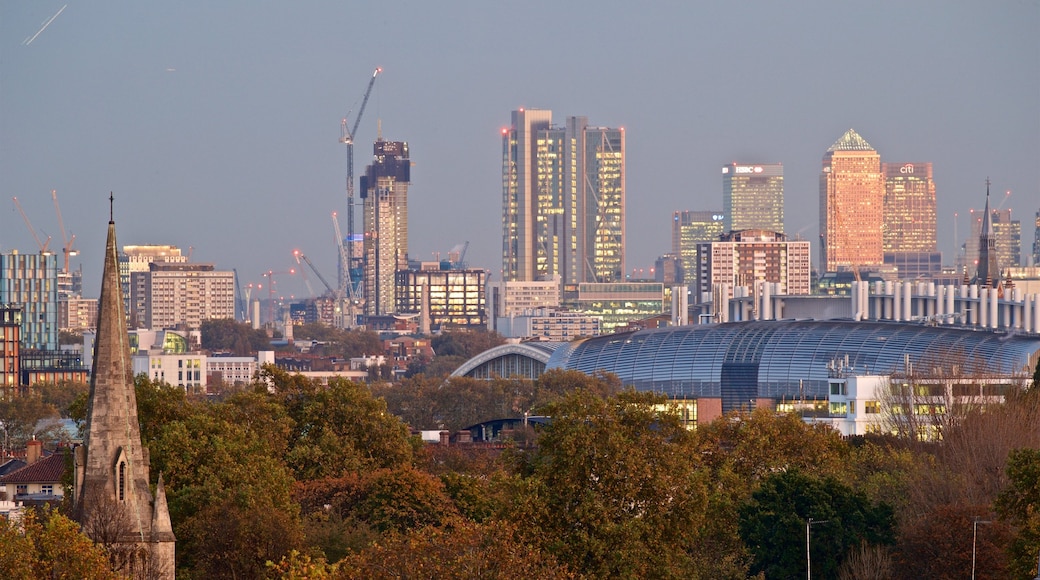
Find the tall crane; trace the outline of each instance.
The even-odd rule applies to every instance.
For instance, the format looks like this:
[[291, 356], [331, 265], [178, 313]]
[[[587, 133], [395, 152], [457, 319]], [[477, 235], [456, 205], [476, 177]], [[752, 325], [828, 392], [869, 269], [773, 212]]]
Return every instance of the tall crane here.
[[52, 197], [57, 216], [58, 222], [63, 244], [62, 249], [64, 256], [64, 265], [63, 272], [67, 274], [70, 272], [69, 268], [70, 256], [74, 256], [79, 254], [78, 250], [73, 249], [73, 245], [75, 240], [75, 233], [69, 238], [64, 227], [63, 220], [58, 200], [55, 189], [51, 191]]
[[338, 292], [334, 289], [314, 265], [308, 257], [298, 250], [294, 250], [293, 252], [298, 264], [305, 262], [316, 275], [326, 288], [328, 292], [331, 296], [338, 296]]
[[[354, 180], [354, 139], [377, 76], [382, 72], [381, 68], [377, 67], [369, 81], [363, 99], [352, 127], [348, 130], [346, 117], [341, 122], [341, 137], [340, 142], [347, 145], [347, 172], [346, 181], [348, 214], [347, 215], [347, 229], [348, 239], [353, 241], [355, 232], [355, 220], [354, 211], [355, 203]], [[349, 271], [350, 263], [346, 262], [342, 266]], [[337, 236], [340, 240], [342, 244], [342, 238]]]
[[40, 238], [36, 231], [31, 224], [31, 223], [20, 203], [17, 197], [12, 197], [13, 201], [20, 213], [26, 225], [37, 244], [41, 253], [47, 253], [51, 238], [49, 235], [46, 241], [41, 242]]

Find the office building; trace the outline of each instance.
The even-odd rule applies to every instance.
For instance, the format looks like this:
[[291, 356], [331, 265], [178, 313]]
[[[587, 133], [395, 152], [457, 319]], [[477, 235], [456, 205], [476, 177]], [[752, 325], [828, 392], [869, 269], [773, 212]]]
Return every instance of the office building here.
[[665, 293], [663, 284], [650, 282], [630, 282], [626, 283], [584, 283], [565, 287], [562, 304], [565, 309], [601, 318], [601, 333], [613, 333], [616, 328], [642, 319], [662, 315], [665, 311]]
[[73, 296], [63, 300], [59, 298], [59, 331], [79, 332], [96, 329], [98, 301], [93, 298], [84, 298]]
[[739, 286], [755, 288], [762, 282], [779, 284], [779, 293], [790, 295], [808, 295], [811, 291], [811, 266], [810, 243], [806, 241], [788, 241], [785, 234], [763, 230], [746, 230], [724, 234], [718, 241], [698, 243], [697, 269], [691, 283], [694, 299], [698, 303], [711, 301], [713, 288], [726, 284], [728, 298], [732, 298], [732, 288]]
[[[1001, 272], [1010, 267], [1018, 267], [1021, 262], [1021, 221], [1012, 218], [1011, 209], [994, 209], [990, 208], [990, 221], [995, 249], [996, 261], [996, 269]], [[978, 260], [980, 249], [979, 240], [985, 230], [984, 223], [985, 210], [975, 210], [970, 210], [971, 230], [969, 237], [965, 240], [964, 269], [971, 278], [979, 267]]]
[[679, 257], [685, 281], [689, 283], [694, 279], [697, 268], [697, 243], [717, 241], [724, 232], [725, 217], [721, 211], [674, 211], [672, 221], [672, 249], [671, 254]]
[[197, 264], [173, 262], [150, 262], [148, 271], [131, 273], [131, 303], [133, 307], [130, 316], [130, 322], [140, 328], [163, 329], [185, 326], [190, 329], [198, 329], [204, 320], [234, 319], [235, 307], [234, 271], [217, 271], [213, 264]]
[[496, 321], [500, 318], [507, 318], [521, 315], [542, 308], [554, 308], [559, 307], [561, 300], [561, 285], [558, 278], [553, 280], [539, 281], [510, 281], [489, 283], [487, 293], [487, 304], [489, 323], [489, 330], [499, 330]]
[[941, 271], [941, 256], [937, 248], [936, 194], [931, 163], [882, 163], [882, 172], [885, 177], [883, 240], [884, 263], [888, 266], [895, 267], [899, 279], [912, 279], [930, 276]]
[[850, 270], [877, 270], [883, 265], [883, 208], [885, 183], [880, 164], [880, 156], [866, 140], [853, 130], [849, 130], [829, 148], [823, 158], [823, 167], [820, 177], [820, 213], [821, 271]]
[[383, 316], [395, 311], [395, 283], [397, 270], [407, 270], [408, 250], [408, 221], [407, 206], [408, 188], [410, 181], [410, 163], [408, 143], [399, 141], [385, 141], [379, 138], [373, 146], [374, 159], [360, 179], [360, 190], [363, 203], [364, 251], [364, 284], [365, 314], [371, 316]]
[[21, 323], [21, 340], [22, 348], [54, 351], [58, 350], [59, 323], [58, 318], [58, 268], [57, 255], [48, 253], [24, 254], [13, 251], [6, 254], [0, 254], [0, 304], [7, 306], [18, 306], [22, 308]]
[[623, 129], [589, 126], [586, 117], [569, 117], [564, 127], [553, 126], [550, 110], [522, 110], [512, 111], [512, 126], [503, 130], [503, 277], [507, 281], [551, 280], [558, 275], [564, 283], [621, 281], [625, 268], [624, 244], [625, 228], [625, 134]]
[[397, 296], [395, 312], [400, 314], [418, 313], [428, 332], [430, 326], [444, 328], [482, 328], [487, 326], [486, 291], [487, 271], [482, 269], [414, 270], [410, 269], [397, 271]]
[[764, 230], [778, 232], [784, 232], [784, 206], [783, 167], [781, 163], [767, 164], [747, 164], [734, 162], [722, 167], [723, 183], [723, 228], [725, 232], [744, 230]]
[[498, 331], [505, 338], [559, 342], [567, 342], [580, 337], [596, 336], [600, 334], [601, 317], [582, 313], [555, 309], [539, 308], [518, 316], [500, 318], [497, 323]]

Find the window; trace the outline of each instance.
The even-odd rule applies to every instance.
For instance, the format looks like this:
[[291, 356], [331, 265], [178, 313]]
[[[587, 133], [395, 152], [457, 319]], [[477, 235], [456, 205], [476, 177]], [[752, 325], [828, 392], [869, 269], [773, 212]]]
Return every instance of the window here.
[[45, 484], [41, 486], [41, 492], [46, 495], [53, 495], [53, 485], [49, 484]]
[[126, 462], [121, 460], [118, 467], [117, 484], [117, 495], [119, 501], [125, 501], [125, 488]]
[[864, 414], [876, 414], [880, 413], [880, 405], [878, 401], [874, 400], [865, 401], [864, 406]]
[[16, 487], [16, 495], [24, 495], [28, 493], [27, 485], [25, 484], [17, 484]]

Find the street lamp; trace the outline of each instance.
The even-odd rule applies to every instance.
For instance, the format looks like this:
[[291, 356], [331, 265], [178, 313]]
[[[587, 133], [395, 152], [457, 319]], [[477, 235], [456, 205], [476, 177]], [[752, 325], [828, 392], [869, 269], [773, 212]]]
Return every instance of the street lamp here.
[[980, 520], [978, 516], [974, 516], [973, 523], [973, 535], [972, 558], [972, 571], [971, 576], [972, 580], [975, 580], [976, 556], [976, 550], [977, 528], [979, 524], [990, 524], [993, 522], [986, 520]]
[[811, 568], [810, 545], [810, 531], [812, 525], [828, 523], [829, 520], [815, 520], [809, 516], [806, 523], [806, 548], [807, 570], [807, 580], [811, 580]]

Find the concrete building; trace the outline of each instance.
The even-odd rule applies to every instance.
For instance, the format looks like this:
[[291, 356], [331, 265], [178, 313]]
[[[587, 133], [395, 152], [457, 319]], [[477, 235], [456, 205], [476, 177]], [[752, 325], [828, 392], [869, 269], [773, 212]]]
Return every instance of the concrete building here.
[[556, 309], [539, 308], [516, 316], [500, 318], [497, 323], [498, 332], [505, 338], [528, 339], [555, 342], [567, 342], [580, 337], [596, 336], [601, 334], [601, 317], [593, 315]]
[[[130, 313], [143, 311], [144, 308], [142, 304], [135, 305], [131, 303], [131, 275], [136, 272], [149, 272], [149, 265], [153, 262], [186, 263], [188, 259], [178, 247], [170, 245], [128, 245], [122, 247], [122, 252], [119, 257], [120, 263], [120, 277], [124, 301], [125, 312]], [[137, 325], [136, 321], [131, 321], [133, 325]]]
[[565, 283], [621, 281], [625, 268], [624, 244], [625, 228], [625, 134], [623, 129], [589, 126], [586, 117], [569, 117], [564, 127], [553, 126], [551, 110], [520, 110], [512, 111], [511, 127], [503, 130], [503, 278], [507, 281], [549, 280], [558, 275]]
[[150, 486], [148, 453], [142, 448], [129, 346], [118, 260], [114, 221], [109, 221], [99, 307], [99, 319], [93, 361], [84, 443], [75, 450], [73, 488], [73, 514], [85, 533], [97, 542], [101, 539], [103, 525], [114, 521], [123, 528], [110, 548], [124, 560], [124, 570], [133, 578], [173, 579], [175, 568], [175, 541], [166, 500], [163, 480], [160, 474], [153, 496]]
[[21, 322], [22, 326], [21, 333], [22, 349], [58, 350], [59, 321], [58, 316], [58, 264], [56, 255], [49, 253], [23, 254], [13, 251], [5, 254], [0, 254], [0, 305], [11, 306], [19, 306], [22, 310]]
[[884, 265], [896, 268], [899, 278], [905, 280], [928, 277], [941, 271], [941, 255], [937, 248], [936, 192], [931, 163], [882, 163], [882, 172], [885, 177], [883, 239]]
[[98, 303], [97, 299], [74, 296], [59, 301], [59, 331], [81, 332], [94, 329], [97, 321], [97, 311]]
[[131, 277], [131, 301], [132, 307], [130, 322], [140, 328], [161, 329], [182, 325], [195, 330], [206, 320], [235, 319], [235, 288], [233, 271], [219, 271], [211, 264], [202, 264], [163, 262], [150, 262], [147, 271], [132, 272]]
[[397, 270], [407, 270], [408, 250], [408, 208], [407, 204], [411, 162], [407, 143], [399, 141], [385, 141], [379, 138], [373, 146], [374, 159], [360, 178], [360, 193], [363, 202], [364, 252], [364, 284], [365, 314], [372, 316], [386, 315], [395, 311], [395, 283]]
[[498, 330], [496, 321], [500, 318], [506, 318], [521, 315], [526, 312], [542, 308], [558, 308], [561, 303], [561, 284], [558, 278], [553, 280], [539, 281], [510, 281], [489, 283], [487, 293], [487, 305], [490, 330]]
[[828, 149], [823, 158], [823, 167], [820, 177], [820, 207], [821, 271], [856, 270], [874, 270], [883, 266], [883, 236], [885, 181], [881, 170], [879, 154], [854, 129], [850, 129]]
[[395, 312], [400, 314], [419, 313], [421, 321], [426, 324], [427, 334], [430, 327], [483, 328], [488, 324], [486, 300], [487, 271], [482, 269], [451, 269], [443, 270], [439, 269], [399, 270], [397, 276]]
[[723, 184], [723, 228], [725, 232], [743, 230], [764, 230], [778, 232], [784, 232], [784, 194], [783, 167], [781, 163], [763, 164], [733, 163], [722, 166]]
[[716, 241], [724, 232], [725, 215], [720, 211], [677, 211], [673, 213], [671, 228], [672, 236], [672, 249], [671, 254], [679, 257], [684, 276], [684, 281], [688, 284], [694, 280], [697, 267], [697, 247], [699, 243]]
[[[784, 234], [765, 230], [745, 230], [722, 235], [718, 241], [698, 243], [697, 268], [688, 280], [691, 284], [695, 302], [711, 302], [713, 289], [718, 285], [754, 287], [759, 281], [779, 284], [781, 293], [791, 295], [808, 295], [811, 291], [811, 266], [810, 243], [806, 241], [788, 241]], [[733, 297], [730, 289], [727, 296]]]

